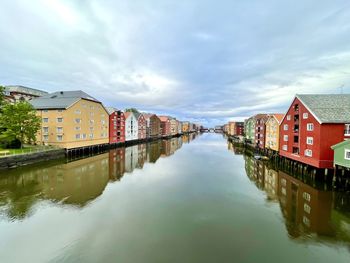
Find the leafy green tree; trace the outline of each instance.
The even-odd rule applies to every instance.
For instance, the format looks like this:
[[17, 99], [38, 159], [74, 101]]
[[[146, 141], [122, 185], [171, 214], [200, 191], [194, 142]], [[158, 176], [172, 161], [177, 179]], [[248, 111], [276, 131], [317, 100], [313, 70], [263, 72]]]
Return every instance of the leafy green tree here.
[[0, 106], [1, 108], [4, 104], [5, 106], [6, 101], [5, 100], [5, 87], [4, 87], [0, 85]]
[[135, 108], [128, 108], [124, 110], [126, 111], [124, 112], [128, 112], [139, 113], [139, 111]]
[[6, 141], [19, 140], [22, 148], [24, 142], [33, 143], [36, 139], [36, 134], [40, 127], [41, 122], [40, 118], [36, 116], [36, 112], [32, 105], [27, 102], [20, 102], [13, 104], [7, 104], [3, 107], [2, 112], [0, 116], [0, 130], [4, 130], [0, 136], [0, 140]]

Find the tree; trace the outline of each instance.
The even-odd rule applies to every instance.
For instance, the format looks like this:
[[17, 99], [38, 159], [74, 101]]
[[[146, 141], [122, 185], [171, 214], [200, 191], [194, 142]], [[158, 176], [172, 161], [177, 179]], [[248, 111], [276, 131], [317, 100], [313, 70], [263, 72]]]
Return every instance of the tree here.
[[6, 101], [5, 100], [5, 87], [4, 87], [0, 85], [0, 108], [5, 105]]
[[4, 131], [2, 133], [0, 136], [1, 139], [5, 141], [19, 140], [22, 148], [24, 142], [32, 143], [36, 141], [36, 134], [40, 127], [41, 122], [40, 118], [36, 116], [36, 112], [32, 105], [27, 102], [20, 102], [13, 104], [7, 104], [3, 107], [2, 112], [0, 118], [0, 129]]
[[124, 110], [126, 111], [124, 112], [128, 112], [139, 113], [139, 111], [135, 108], [128, 108]]

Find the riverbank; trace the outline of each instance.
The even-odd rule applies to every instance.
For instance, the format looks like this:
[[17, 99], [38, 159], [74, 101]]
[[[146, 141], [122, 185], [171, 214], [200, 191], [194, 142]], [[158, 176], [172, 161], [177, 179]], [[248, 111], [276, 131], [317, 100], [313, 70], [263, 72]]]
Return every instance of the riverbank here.
[[121, 147], [126, 147], [140, 144], [162, 140], [168, 140], [172, 138], [179, 137], [191, 134], [195, 132], [190, 133], [179, 134], [163, 137], [146, 138], [141, 140], [136, 140], [115, 144], [95, 145], [97, 146], [84, 147], [73, 149], [57, 149], [38, 152], [30, 152], [22, 154], [14, 155], [7, 156], [0, 158], [0, 170], [10, 169], [32, 164], [39, 163], [51, 160], [65, 158], [70, 159], [68, 158], [72, 157], [76, 158], [80, 156], [83, 157], [88, 154], [89, 155], [98, 154], [103, 153], [111, 149], [115, 149]]

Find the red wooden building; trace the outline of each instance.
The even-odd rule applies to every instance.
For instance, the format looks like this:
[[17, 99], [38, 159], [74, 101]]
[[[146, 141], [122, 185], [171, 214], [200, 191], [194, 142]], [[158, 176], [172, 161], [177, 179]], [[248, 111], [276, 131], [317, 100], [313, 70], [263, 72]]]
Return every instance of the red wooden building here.
[[333, 168], [333, 152], [331, 146], [350, 138], [350, 95], [340, 94], [338, 95], [297, 95], [293, 101], [280, 126], [280, 142], [279, 146], [280, 150], [280, 155], [318, 168]]
[[244, 135], [244, 122], [236, 122], [235, 125], [235, 135], [242, 136]]
[[264, 149], [265, 147], [266, 126], [266, 122], [268, 119], [268, 114], [258, 114], [254, 116], [255, 120], [255, 143], [259, 148]]
[[114, 108], [110, 107], [106, 108], [109, 114], [109, 142], [110, 144], [121, 143], [125, 142], [125, 116], [123, 112]]
[[170, 118], [167, 116], [159, 116], [159, 118], [161, 121], [161, 135], [164, 136], [170, 136], [171, 134], [171, 129]]

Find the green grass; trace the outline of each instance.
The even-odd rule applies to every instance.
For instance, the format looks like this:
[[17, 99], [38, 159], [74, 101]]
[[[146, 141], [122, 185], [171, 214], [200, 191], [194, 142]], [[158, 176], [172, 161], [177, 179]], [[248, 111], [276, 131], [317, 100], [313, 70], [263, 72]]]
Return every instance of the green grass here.
[[51, 146], [30, 146], [26, 145], [21, 149], [6, 149], [0, 148], [0, 156], [0, 157], [4, 157], [5, 155], [6, 154], [2, 153], [1, 152], [7, 152], [6, 155], [6, 156], [10, 155], [14, 155], [23, 154], [34, 152], [45, 151], [53, 149], [57, 149], [55, 147]]

